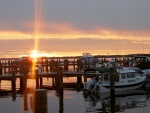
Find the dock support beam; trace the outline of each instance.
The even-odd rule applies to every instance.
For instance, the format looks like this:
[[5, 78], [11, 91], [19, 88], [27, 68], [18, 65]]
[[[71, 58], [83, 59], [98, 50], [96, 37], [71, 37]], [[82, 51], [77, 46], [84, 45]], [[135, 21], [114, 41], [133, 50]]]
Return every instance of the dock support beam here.
[[22, 67], [22, 73], [20, 74], [23, 74], [23, 78], [20, 78], [20, 91], [23, 92], [24, 92], [27, 86], [27, 77], [28, 71], [28, 67], [24, 66], [26, 67]]
[[115, 84], [114, 83], [115, 79], [114, 68], [110, 68], [110, 95], [111, 99], [110, 97], [111, 100], [110, 101], [111, 109], [111, 113], [115, 113]]
[[39, 89], [39, 79], [38, 70], [36, 70], [36, 89]]
[[63, 90], [63, 71], [62, 73], [63, 69], [63, 67], [62, 69], [61, 67], [57, 69], [57, 79], [58, 85], [58, 89], [61, 93]]
[[16, 80], [15, 71], [10, 72], [12, 73], [11, 84], [12, 89], [12, 93], [13, 101], [16, 100]]
[[84, 72], [84, 82], [87, 82], [87, 74], [88, 73]]

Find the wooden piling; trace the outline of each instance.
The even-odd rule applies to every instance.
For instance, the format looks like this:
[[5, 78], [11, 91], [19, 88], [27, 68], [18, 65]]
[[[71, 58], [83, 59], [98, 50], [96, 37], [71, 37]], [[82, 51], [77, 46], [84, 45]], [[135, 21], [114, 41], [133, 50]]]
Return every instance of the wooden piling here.
[[36, 89], [40, 88], [39, 87], [39, 77], [38, 70], [36, 70]]
[[15, 71], [14, 72], [13, 70], [11, 75], [12, 75], [11, 79], [11, 83], [12, 91], [13, 101], [16, 100], [16, 80]]
[[0, 74], [1, 76], [3, 72], [2, 71], [3, 67], [1, 61], [0, 62]]
[[8, 69], [9, 67], [8, 72], [10, 76], [11, 73], [11, 68], [10, 70], [11, 65], [9, 60], [8, 62]]
[[114, 72], [114, 68], [110, 68], [110, 95], [111, 99], [110, 97], [111, 109], [111, 113], [115, 113], [115, 86], [114, 82], [115, 78], [114, 75], [115, 77]]
[[59, 91], [59, 113], [63, 113], [64, 111], [64, 96], [63, 89], [60, 93]]
[[43, 78], [41, 77], [39, 77], [40, 81], [40, 89], [43, 85]]
[[5, 59], [4, 66], [4, 74], [6, 74], [6, 61]]
[[46, 62], [46, 71], [48, 74], [48, 60], [44, 61]]
[[24, 92], [27, 86], [27, 80], [28, 68], [29, 67], [26, 66], [22, 67], [23, 69], [22, 68], [23, 78], [20, 78], [20, 91], [23, 92]]
[[24, 111], [28, 111], [29, 110], [27, 97], [27, 90], [25, 90], [23, 94], [24, 104]]
[[33, 104], [32, 102], [33, 106], [33, 113], [48, 113], [47, 102], [47, 90], [45, 89], [36, 89], [33, 94]]
[[88, 73], [84, 72], [84, 82], [87, 82], [87, 74]]
[[57, 69], [58, 82], [58, 90], [61, 91], [63, 90], [63, 72], [62, 74], [63, 68], [62, 69], [61, 67]]
[[77, 78], [77, 89], [80, 90], [81, 88], [82, 80], [82, 76], [78, 75]]
[[82, 83], [82, 76], [81, 75], [77, 75], [77, 83], [80, 84]]

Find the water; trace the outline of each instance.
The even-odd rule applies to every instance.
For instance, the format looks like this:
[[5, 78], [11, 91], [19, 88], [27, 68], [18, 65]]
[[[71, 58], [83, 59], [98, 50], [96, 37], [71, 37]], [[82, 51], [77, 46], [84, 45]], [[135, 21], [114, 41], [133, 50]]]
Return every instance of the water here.
[[[65, 89], [61, 95], [60, 97], [59, 94], [56, 90], [47, 90], [47, 100], [48, 106], [47, 104], [48, 109], [48, 113], [100, 113], [104, 110], [110, 112], [110, 101], [109, 94], [103, 94], [99, 95], [92, 94], [94, 95], [84, 95], [83, 91], [82, 90], [70, 89]], [[116, 107], [117, 113], [149, 113], [150, 109], [150, 91], [141, 89], [139, 90], [135, 90], [131, 91], [123, 92], [117, 96], [116, 97]], [[15, 100], [13, 98], [11, 93], [0, 93], [0, 113], [33, 113], [32, 108], [31, 99], [33, 96], [32, 92], [27, 94], [27, 99], [25, 100], [23, 95], [18, 93]], [[10, 82], [8, 81], [2, 81], [1, 84], [1, 88], [4, 89], [10, 89]], [[35, 87], [35, 81], [33, 80], [29, 80], [28, 83], [28, 87], [33, 88]], [[51, 80], [50, 80], [46, 78], [44, 81], [45, 85], [49, 85]], [[66, 78], [66, 82], [70, 81], [74, 81], [74, 78]], [[105, 108], [104, 106], [102, 110], [102, 102], [104, 102]], [[19, 84], [17, 81], [17, 88]]]
[[[78, 92], [74, 90], [64, 90], [64, 94], [63, 98], [59, 98], [61, 97], [57, 96], [56, 91], [52, 90], [48, 90], [47, 94], [48, 96], [47, 100], [48, 104], [48, 113], [99, 113], [103, 110], [99, 110], [101, 109], [101, 100], [97, 98], [91, 97], [91, 94], [90, 96], [86, 98], [83, 96], [83, 92], [81, 91]], [[120, 104], [124, 107], [120, 108], [120, 109], [119, 113], [121, 112], [126, 113], [149, 113], [150, 107], [150, 98], [146, 95], [139, 94], [137, 95], [133, 94], [135, 95], [123, 96], [125, 97], [118, 97], [116, 100], [117, 105], [120, 101]], [[12, 101], [12, 99], [11, 95], [4, 96], [0, 96], [1, 99], [0, 104], [0, 113], [32, 113], [32, 111], [30, 103], [30, 97], [32, 97], [32, 93], [27, 95], [28, 99], [28, 110], [26, 111], [24, 111], [24, 103], [23, 96], [18, 94], [15, 101]], [[109, 98], [106, 98], [105, 101], [106, 103], [109, 102]], [[127, 104], [128, 102], [128, 106]], [[107, 109], [109, 109], [108, 107]], [[127, 103], [124, 103], [125, 102]], [[136, 103], [133, 103], [134, 102]]]

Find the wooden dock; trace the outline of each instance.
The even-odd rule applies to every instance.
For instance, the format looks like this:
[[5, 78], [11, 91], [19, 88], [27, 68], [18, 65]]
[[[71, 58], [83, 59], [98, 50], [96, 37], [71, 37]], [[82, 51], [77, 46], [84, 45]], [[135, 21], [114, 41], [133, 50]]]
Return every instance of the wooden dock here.
[[[16, 79], [19, 79], [20, 81], [20, 91], [23, 91], [26, 86], [27, 80], [30, 79], [35, 79], [36, 81], [36, 88], [40, 88], [43, 87], [43, 77], [52, 78], [52, 88], [60, 87], [61, 89], [63, 86], [63, 78], [66, 77], [76, 77], [77, 79], [76, 85], [77, 84], [82, 84], [82, 78], [84, 78], [84, 73], [83, 69], [80, 69], [80, 67], [78, 64], [78, 59], [80, 56], [77, 57], [57, 57], [45, 58], [41, 58], [37, 59], [36, 63], [30, 60], [23, 60], [18, 62], [18, 59], [20, 58], [1, 58], [0, 61], [0, 81], [7, 80], [11, 81], [12, 85], [12, 90], [14, 90], [16, 86], [15, 87], [16, 82], [15, 84]], [[124, 56], [118, 55], [116, 60], [121, 64], [119, 65], [123, 65], [131, 59], [132, 59], [133, 55], [128, 55]], [[99, 64], [101, 65], [106, 62], [111, 58], [111, 59], [115, 59], [116, 57], [116, 55], [112, 56], [94, 56], [97, 57], [99, 60]], [[64, 60], [68, 58], [69, 62], [66, 66]], [[88, 64], [84, 64], [88, 69], [89, 65]], [[52, 60], [56, 61], [55, 62], [52, 66]], [[149, 84], [149, 81], [147, 81], [147, 84]], [[146, 89], [148, 86], [150, 85], [146, 85]], [[38, 67], [41, 66], [40, 68]], [[40, 69], [40, 73], [39, 71]]]

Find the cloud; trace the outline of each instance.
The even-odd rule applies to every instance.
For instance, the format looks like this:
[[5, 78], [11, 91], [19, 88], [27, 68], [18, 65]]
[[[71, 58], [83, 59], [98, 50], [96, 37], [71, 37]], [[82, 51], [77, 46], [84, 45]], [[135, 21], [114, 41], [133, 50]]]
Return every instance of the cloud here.
[[[142, 53], [144, 50], [144, 53], [149, 53], [150, 44], [143, 44], [142, 42], [134, 43], [133, 41], [127, 40], [116, 40], [112, 39], [106, 40], [94, 38], [88, 38], [70, 39], [60, 39], [53, 38], [49, 39], [39, 39], [38, 50], [41, 52], [48, 53], [49, 55], [62, 56], [75, 56], [82, 55], [83, 52], [89, 52], [93, 54], [94, 55], [107, 55], [108, 53], [111, 54], [131, 54]], [[22, 39], [18, 40], [1, 40], [0, 42], [0, 46], [1, 50], [0, 52], [2, 56], [5, 55], [14, 56], [28, 54], [32, 50], [34, 50], [35, 40], [33, 39]]]
[[[150, 1], [144, 1], [138, 0], [134, 1], [128, 0], [123, 1], [117, 0], [110, 1], [94, 0], [75, 0], [77, 1], [63, 0], [60, 1], [56, 0], [46, 0], [40, 1], [40, 4], [36, 5], [36, 0], [27, 0], [23, 1], [17, 0], [10, 1], [6, 0], [4, 1], [0, 1], [0, 41], [1, 45], [0, 46], [2, 50], [17, 50], [18, 48], [24, 51], [25, 50], [29, 51], [29, 50], [34, 48], [35, 44], [35, 40], [40, 40], [38, 46], [39, 49], [58, 53], [61, 52], [69, 54], [69, 51], [73, 51], [77, 54], [87, 50], [95, 54], [110, 53], [110, 52], [115, 53], [117, 47], [120, 52], [125, 53], [140, 52], [144, 47], [145, 52], [149, 52], [150, 40], [150, 15], [149, 11], [150, 9], [149, 5]], [[10, 44], [11, 46], [6, 47]]]

